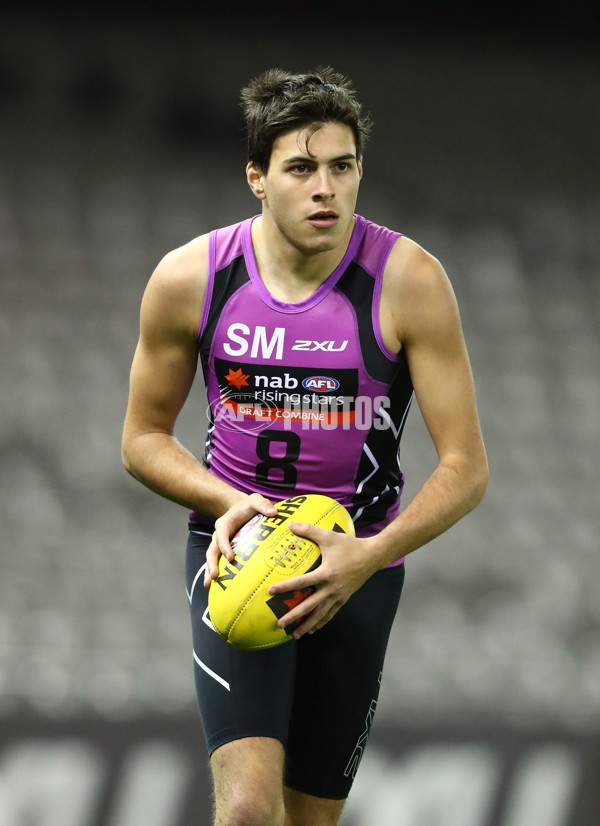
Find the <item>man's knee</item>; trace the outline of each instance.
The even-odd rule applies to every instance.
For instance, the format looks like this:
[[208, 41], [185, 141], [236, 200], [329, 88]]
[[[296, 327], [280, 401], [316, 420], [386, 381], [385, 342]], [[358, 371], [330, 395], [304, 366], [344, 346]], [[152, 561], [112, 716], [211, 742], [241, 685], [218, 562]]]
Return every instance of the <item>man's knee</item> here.
[[215, 751], [211, 759], [214, 789], [215, 823], [224, 826], [284, 826], [284, 811], [282, 778], [283, 770], [283, 748], [279, 742], [268, 738], [246, 738], [225, 745]]
[[262, 793], [260, 789], [252, 789], [246, 786], [238, 788], [232, 797], [215, 799], [215, 824], [226, 826], [284, 826], [284, 810], [282, 798]]

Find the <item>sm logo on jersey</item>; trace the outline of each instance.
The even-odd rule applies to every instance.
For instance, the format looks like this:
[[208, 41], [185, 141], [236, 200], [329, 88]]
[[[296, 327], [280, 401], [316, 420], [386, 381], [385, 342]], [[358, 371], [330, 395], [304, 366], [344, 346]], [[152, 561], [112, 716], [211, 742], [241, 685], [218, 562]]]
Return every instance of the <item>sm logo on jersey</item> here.
[[232, 323], [227, 330], [227, 336], [229, 341], [224, 343], [223, 348], [228, 355], [238, 357], [246, 354], [250, 348], [250, 358], [260, 358], [269, 359], [274, 355], [275, 360], [282, 360], [285, 337], [285, 327], [275, 327], [270, 339], [267, 335], [266, 327], [260, 325], [256, 326], [252, 335], [249, 327], [242, 323]]
[[305, 378], [302, 382], [302, 386], [307, 390], [319, 392], [331, 392], [337, 390], [340, 385], [336, 379], [325, 376], [313, 376]]
[[[286, 329], [282, 327], [275, 327], [269, 336], [266, 326], [257, 325], [252, 332], [250, 327], [243, 323], [232, 323], [227, 329], [227, 340], [223, 345], [223, 349], [229, 356], [236, 357], [244, 356], [250, 349], [249, 358], [283, 360]], [[348, 340], [339, 343], [332, 340], [320, 341], [296, 339], [291, 347], [292, 350], [334, 352], [340, 352], [346, 349]]]

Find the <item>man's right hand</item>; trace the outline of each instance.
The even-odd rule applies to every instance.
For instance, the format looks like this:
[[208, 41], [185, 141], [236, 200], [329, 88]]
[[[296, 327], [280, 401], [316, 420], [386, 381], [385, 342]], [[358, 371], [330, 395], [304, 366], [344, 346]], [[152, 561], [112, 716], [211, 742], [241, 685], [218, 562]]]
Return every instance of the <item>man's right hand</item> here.
[[268, 516], [274, 516], [278, 513], [270, 500], [258, 493], [254, 493], [237, 502], [215, 521], [215, 530], [210, 544], [207, 550], [204, 583], [204, 587], [209, 587], [212, 581], [218, 577], [219, 573], [218, 564], [220, 555], [225, 555], [230, 562], [234, 557], [234, 552], [230, 545], [230, 541], [239, 529], [254, 516], [258, 513]]

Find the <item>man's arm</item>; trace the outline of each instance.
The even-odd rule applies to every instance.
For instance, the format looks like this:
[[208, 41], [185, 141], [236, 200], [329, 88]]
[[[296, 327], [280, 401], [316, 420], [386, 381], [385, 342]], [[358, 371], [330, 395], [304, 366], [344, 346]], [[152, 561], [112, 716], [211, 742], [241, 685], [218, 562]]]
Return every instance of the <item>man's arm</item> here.
[[294, 635], [315, 631], [329, 621], [354, 591], [376, 571], [427, 543], [445, 531], [479, 503], [487, 486], [487, 462], [477, 414], [472, 375], [454, 293], [441, 265], [413, 242], [401, 238], [390, 255], [382, 297], [382, 315], [384, 335], [391, 348], [405, 350], [418, 403], [438, 456], [438, 465], [410, 503], [391, 524], [374, 537], [359, 539], [329, 532], [304, 524], [290, 526], [300, 535], [311, 538], [321, 546], [323, 561], [318, 570], [271, 587], [272, 592], [316, 586], [317, 591], [279, 621], [283, 626], [303, 616], [306, 620]]
[[174, 436], [175, 422], [188, 396], [196, 372], [198, 352], [197, 336], [206, 282], [208, 247], [207, 237], [203, 236], [168, 254], [160, 263], [151, 277], [143, 297], [140, 316], [140, 335], [131, 370], [129, 398], [122, 439], [122, 454], [124, 466], [130, 474], [155, 492], [183, 506], [200, 511], [215, 519], [231, 511], [226, 530], [233, 531], [258, 511], [273, 513], [259, 495], [247, 496], [213, 476]]
[[407, 554], [438, 536], [476, 506], [484, 495], [488, 477], [487, 461], [477, 412], [473, 379], [454, 292], [440, 263], [408, 239], [403, 239], [408, 249], [396, 251], [401, 274], [392, 307], [399, 341], [406, 354], [418, 404], [438, 456], [438, 463], [435, 470], [399, 517], [377, 536], [375, 555], [380, 555], [384, 565], [401, 555]]

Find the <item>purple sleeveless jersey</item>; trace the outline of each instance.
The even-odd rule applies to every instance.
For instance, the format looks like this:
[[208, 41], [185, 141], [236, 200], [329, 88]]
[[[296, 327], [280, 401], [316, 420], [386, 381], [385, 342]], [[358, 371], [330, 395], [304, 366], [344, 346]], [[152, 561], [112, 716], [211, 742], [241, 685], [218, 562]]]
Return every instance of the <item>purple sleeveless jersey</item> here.
[[[394, 355], [384, 344], [379, 325], [379, 306], [383, 271], [392, 246], [400, 235], [357, 216], [349, 246], [339, 266], [308, 299], [293, 305], [276, 300], [265, 288], [258, 271], [251, 240], [251, 219], [210, 233], [208, 281], [199, 334], [199, 347], [211, 414], [203, 463], [215, 475], [245, 493], [260, 492], [274, 501], [301, 493], [322, 493], [334, 498], [350, 510], [358, 537], [376, 534], [398, 514], [404, 478], [399, 463], [399, 442], [414, 390], [404, 354]], [[206, 518], [192, 511], [190, 521], [206, 525]]]

